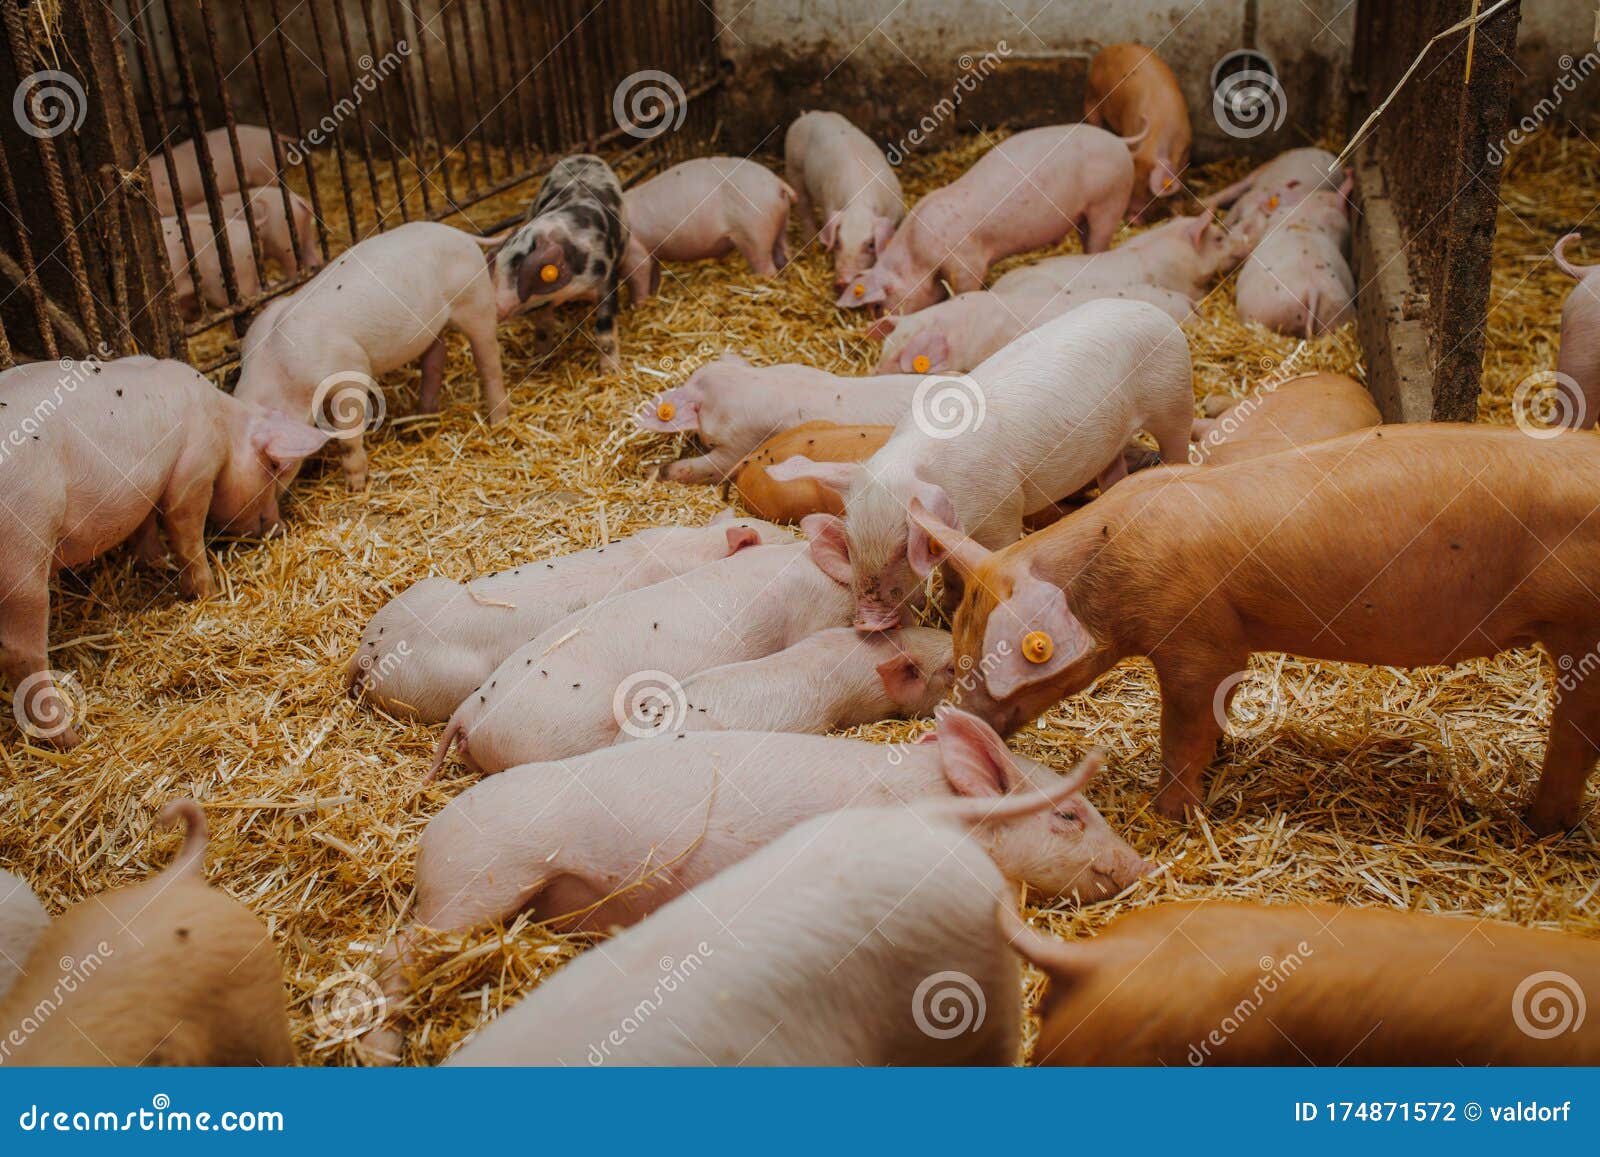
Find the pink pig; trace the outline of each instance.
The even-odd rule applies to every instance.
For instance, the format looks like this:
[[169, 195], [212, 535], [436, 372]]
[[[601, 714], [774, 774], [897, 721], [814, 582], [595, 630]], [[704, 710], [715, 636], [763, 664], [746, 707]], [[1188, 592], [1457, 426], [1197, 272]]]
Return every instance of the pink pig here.
[[[243, 170], [242, 175], [235, 163], [228, 131], [226, 126], [210, 130], [205, 136], [219, 193], [236, 193], [242, 188], [277, 184], [278, 173], [271, 130], [261, 126], [237, 125], [236, 130]], [[149, 158], [152, 195], [162, 216], [173, 216], [180, 205], [185, 209], [205, 205], [206, 196], [196, 148], [193, 141], [185, 141], [172, 148], [172, 159], [179, 178], [179, 201], [174, 201], [165, 157], [158, 151]]]
[[755, 529], [735, 528], [727, 531], [731, 556], [657, 584], [614, 597], [566, 617], [512, 653], [454, 712], [439, 742], [425, 783], [435, 778], [453, 745], [459, 744], [463, 760], [471, 769], [488, 774], [525, 761], [563, 758], [613, 743], [620, 729], [648, 733], [651, 706], [682, 697], [681, 680], [706, 669], [772, 654], [819, 630], [849, 622], [850, 592], [808, 562], [805, 543], [763, 546]]
[[[310, 205], [294, 191], [287, 191], [289, 206], [287, 214], [284, 205], [284, 188], [273, 186], [248, 190], [250, 208], [265, 257], [276, 262], [288, 274], [297, 273], [302, 263], [307, 270], [319, 269], [324, 263], [318, 251], [314, 218]], [[243, 216], [246, 195], [234, 192], [221, 197], [224, 214], [231, 220]], [[203, 205], [191, 211], [191, 215], [209, 218]], [[292, 234], [289, 225], [291, 213], [294, 227]]]
[[1092, 300], [1120, 298], [1145, 301], [1162, 309], [1181, 324], [1194, 314], [1194, 304], [1186, 294], [1152, 285], [1132, 284], [1119, 287], [1077, 286], [1071, 289], [1057, 289], [1047, 286], [1016, 286], [1011, 293], [994, 290], [970, 291], [905, 317], [893, 315], [878, 320], [869, 333], [885, 337], [884, 352], [876, 368], [878, 373], [968, 371], [1021, 335]]
[[857, 603], [855, 626], [864, 631], [893, 629], [921, 596], [922, 580], [941, 559], [940, 549], [907, 513], [913, 500], [995, 550], [1020, 538], [1023, 516], [1045, 510], [1098, 477], [1103, 490], [1125, 475], [1124, 447], [1140, 428], [1155, 436], [1164, 462], [1186, 462], [1194, 409], [1188, 344], [1176, 321], [1144, 301], [1101, 300], [1087, 304], [1016, 339], [964, 377], [937, 379], [883, 447], [865, 463], [816, 463], [798, 456], [767, 471], [780, 482], [807, 476], [842, 493], [846, 516], [815, 515], [805, 523], [818, 566], [841, 582], [850, 582]]
[[1581, 236], [1574, 232], [1564, 236], [1554, 245], [1554, 263], [1564, 272], [1580, 282], [1569, 294], [1563, 306], [1561, 340], [1557, 368], [1559, 389], [1577, 394], [1568, 401], [1568, 424], [1578, 428], [1592, 428], [1600, 416], [1600, 265], [1578, 266], [1565, 257], [1565, 245]]
[[774, 277], [789, 261], [785, 236], [795, 191], [762, 165], [739, 157], [716, 156], [687, 160], [625, 192], [624, 200], [629, 236], [621, 267], [636, 303], [649, 299], [659, 286], [659, 261], [694, 261], [721, 257], [737, 248], [759, 277]]
[[[768, 763], [754, 792], [773, 801], [786, 829], [769, 843], [564, 969], [456, 1052], [451, 1064], [668, 1064], [789, 1065], [1014, 1064], [1019, 1050], [1019, 974], [1004, 962], [998, 915], [1016, 904], [1007, 875], [1038, 882], [1044, 892], [1100, 885], [1096, 859], [1137, 862], [1080, 796], [1070, 795], [1094, 770], [1092, 760], [1064, 779], [1048, 776], [1044, 791], [997, 803], [995, 775], [1012, 780], [1017, 760], [951, 725], [912, 774], [877, 781], [877, 765], [859, 781], [815, 785], [854, 807], [824, 815], [779, 804], [791, 775], [806, 789], [811, 767]], [[670, 1016], [643, 1018], [630, 1034], [606, 1033], [648, 997], [669, 958], [677, 979]], [[698, 797], [672, 843], [686, 842], [706, 824], [704, 800]], [[625, 795], [645, 785], [636, 774]], [[949, 799], [950, 788], [977, 798]]]
[[138, 355], [106, 362], [31, 362], [0, 374], [0, 547], [0, 674], [13, 685], [19, 721], [34, 735], [67, 749], [80, 742], [64, 698], [59, 693], [48, 665], [49, 581], [55, 570], [81, 565], [133, 536], [141, 559], [156, 565], [162, 559], [161, 530], [180, 565], [178, 588], [188, 597], [208, 598], [216, 589], [207, 566], [204, 534], [207, 521], [228, 534], [257, 534], [278, 524], [277, 492], [282, 479], [328, 439], [323, 432], [224, 393], [187, 365]]
[[363, 433], [375, 405], [371, 395], [377, 377], [421, 358], [420, 413], [437, 413], [446, 354], [443, 333], [452, 327], [467, 335], [481, 379], [485, 407], [491, 424], [502, 422], [510, 412], [502, 378], [493, 285], [481, 243], [470, 234], [433, 222], [409, 222], [364, 240], [344, 252], [295, 294], [272, 304], [257, 317], [241, 342], [242, 369], [235, 395], [317, 421], [330, 420], [337, 430], [344, 471], [351, 490], [364, 489], [368, 475]]
[[635, 421], [641, 428], [661, 432], [695, 432], [708, 453], [665, 464], [660, 476], [674, 482], [715, 482], [728, 478], [744, 457], [772, 435], [809, 421], [826, 421], [841, 425], [893, 425], [908, 412], [920, 375], [843, 376], [796, 363], [759, 368], [730, 352], [696, 370], [682, 385], [655, 395], [636, 414]]
[[836, 294], [873, 265], [906, 213], [900, 182], [881, 150], [863, 132], [838, 112], [808, 111], [792, 122], [785, 138], [786, 175], [797, 194], [800, 220], [817, 228], [819, 242], [833, 253]]
[[1106, 250], [1128, 204], [1134, 173], [1129, 141], [1090, 125], [1040, 127], [1015, 134], [994, 147], [956, 181], [921, 198], [874, 265], [843, 292], [837, 303], [841, 308], [874, 307], [890, 313], [912, 313], [945, 297], [941, 279], [956, 293], [982, 288], [990, 265], [1002, 257], [1055, 244], [1075, 228], [1088, 254]]
[[350, 694], [363, 694], [385, 710], [428, 722], [441, 722], [521, 644], [567, 616], [610, 597], [657, 583], [729, 555], [743, 540], [730, 540], [729, 531], [747, 529], [757, 533], [764, 544], [793, 541], [791, 531], [754, 519], [732, 519], [731, 513], [702, 527], [664, 527], [648, 529], [605, 546], [538, 561], [460, 583], [439, 576], [422, 579], [385, 605], [369, 622], [345, 671]]
[[709, 669], [684, 681], [681, 698], [647, 705], [639, 721], [651, 730], [641, 737], [636, 726], [619, 734], [618, 743], [691, 731], [722, 730], [821, 733], [894, 718], [927, 717], [950, 690], [956, 676], [950, 633], [920, 626], [864, 637], [847, 626], [822, 630], [768, 656]]
[[[162, 218], [163, 240], [172, 277], [172, 288], [180, 314], [191, 320], [201, 316], [201, 300], [216, 310], [231, 304], [224, 281], [216, 234], [209, 217], [191, 213], [185, 218], [194, 255], [192, 266], [183, 242], [181, 226], [177, 217]], [[258, 296], [262, 287], [261, 273], [255, 261], [247, 226], [241, 217], [224, 221], [223, 233], [232, 261], [236, 285], [242, 300]]]
[[1253, 242], [1259, 240], [1271, 226], [1275, 213], [1290, 209], [1303, 198], [1317, 192], [1337, 190], [1346, 179], [1346, 172], [1339, 168], [1333, 154], [1318, 148], [1299, 148], [1286, 151], [1253, 171], [1241, 180], [1201, 200], [1209, 208], [1228, 208], [1225, 222], [1229, 228], [1243, 234]]
[[1241, 269], [1236, 284], [1236, 300], [1239, 317], [1286, 334], [1311, 337], [1343, 324], [1351, 318], [1356, 283], [1344, 255], [1351, 230], [1344, 193], [1321, 191], [1302, 198], [1286, 211], [1276, 213], [1268, 230]]

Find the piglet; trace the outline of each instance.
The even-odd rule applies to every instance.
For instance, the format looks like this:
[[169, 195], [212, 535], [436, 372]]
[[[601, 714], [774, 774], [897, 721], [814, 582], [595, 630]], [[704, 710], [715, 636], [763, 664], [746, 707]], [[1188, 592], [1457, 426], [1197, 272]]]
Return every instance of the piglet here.
[[892, 630], [920, 597], [923, 579], [940, 560], [940, 548], [906, 513], [913, 500], [992, 549], [1011, 544], [1022, 534], [1024, 516], [1045, 509], [1098, 478], [1103, 490], [1125, 475], [1124, 447], [1141, 428], [1155, 437], [1163, 462], [1184, 462], [1194, 413], [1188, 345], [1178, 324], [1155, 306], [1136, 301], [1104, 300], [1089, 303], [1016, 339], [964, 377], [935, 379], [883, 448], [864, 464], [814, 463], [800, 456], [768, 471], [776, 479], [812, 478], [840, 492], [846, 505], [844, 519], [819, 514], [811, 524], [813, 558], [826, 573], [852, 586], [858, 630]]
[[23, 966], [33, 947], [50, 923], [48, 914], [25, 880], [13, 873], [0, 869], [0, 1001], [22, 974]]
[[279, 523], [278, 486], [328, 439], [326, 433], [220, 391], [185, 363], [135, 356], [104, 362], [35, 362], [0, 373], [0, 558], [0, 675], [12, 684], [19, 722], [33, 735], [66, 749], [79, 743], [72, 712], [56, 686], [48, 664], [49, 582], [56, 570], [81, 565], [135, 535], [141, 559], [153, 565], [162, 561], [161, 530], [180, 564], [178, 587], [185, 596], [203, 598], [216, 592], [204, 555], [206, 523], [232, 534], [261, 534]]
[[410, 222], [369, 237], [344, 252], [292, 296], [274, 302], [256, 318], [241, 343], [241, 374], [234, 394], [337, 430], [344, 473], [352, 491], [365, 488], [369, 471], [363, 435], [376, 404], [370, 395], [377, 377], [421, 358], [420, 413], [437, 413], [446, 355], [444, 331], [454, 328], [467, 336], [480, 377], [489, 423], [501, 423], [510, 413], [502, 378], [493, 285], [478, 238], [451, 227], [431, 222]]
[[[224, 280], [216, 232], [209, 217], [191, 213], [185, 220], [193, 253], [192, 263], [183, 242], [182, 227], [177, 217], [162, 218], [163, 241], [172, 278], [171, 287], [180, 313], [191, 321], [202, 315], [201, 301], [216, 310], [232, 305]], [[247, 225], [241, 217], [226, 219], [221, 233], [232, 261], [235, 281], [241, 300], [256, 297], [262, 290], [262, 274], [255, 260]]]
[[687, 160], [625, 192], [624, 199], [628, 236], [622, 269], [636, 304], [653, 296], [659, 284], [659, 261], [692, 261], [720, 258], [737, 249], [758, 277], [774, 277], [789, 261], [785, 236], [795, 191], [762, 165], [739, 157], [719, 156]]
[[662, 465], [659, 476], [672, 482], [718, 482], [730, 476], [744, 458], [769, 437], [809, 421], [821, 420], [844, 425], [896, 424], [910, 409], [912, 398], [923, 379], [920, 375], [843, 376], [796, 363], [757, 368], [731, 352], [699, 368], [681, 385], [654, 395], [635, 415], [636, 424], [649, 431], [695, 433], [708, 452]]
[[1232, 230], [1243, 234], [1253, 242], [1259, 240], [1271, 226], [1276, 215], [1291, 208], [1301, 200], [1319, 191], [1337, 191], [1346, 180], [1346, 173], [1338, 165], [1334, 155], [1320, 148], [1298, 148], [1284, 152], [1238, 181], [1203, 199], [1201, 203], [1209, 208], [1227, 208], [1225, 223]]
[[842, 308], [874, 307], [888, 313], [912, 313], [946, 296], [941, 280], [955, 293], [982, 288], [990, 264], [1006, 256], [1056, 244], [1076, 228], [1086, 253], [1106, 250], [1127, 206], [1134, 177], [1128, 142], [1092, 125], [1045, 126], [1017, 133], [998, 144], [953, 183], [926, 195], [915, 205], [873, 266], [845, 289], [836, 303]]
[[630, 239], [620, 182], [608, 164], [595, 154], [578, 154], [560, 159], [545, 177], [523, 223], [488, 255], [499, 319], [535, 309], [550, 308], [571, 301], [592, 302], [596, 340], [607, 372], [621, 369], [615, 323], [624, 256]]
[[[679, 740], [611, 748], [560, 764], [524, 766], [476, 786], [447, 806], [424, 830], [418, 854], [416, 923], [453, 932], [525, 911], [568, 928], [601, 929], [617, 924], [665, 927], [677, 912], [736, 874], [763, 872], [772, 892], [758, 907], [777, 924], [815, 937], [837, 929], [860, 897], [873, 891], [868, 877], [835, 854], [818, 862], [774, 860], [786, 848], [791, 857], [820, 822], [828, 831], [852, 831], [858, 817], [890, 821], [856, 847], [879, 849], [882, 863], [909, 866], [915, 858], [898, 837], [892, 811], [913, 803], [915, 822], [930, 832], [943, 826], [939, 817], [993, 817], [974, 831], [982, 880], [998, 870], [1051, 896], [1073, 895], [1085, 903], [1107, 898], [1135, 882], [1148, 866], [1115, 834], [1080, 792], [1098, 764], [1091, 759], [1065, 778], [1008, 751], [992, 731], [966, 713], [945, 709], [930, 741], [897, 748], [855, 740], [743, 732], [691, 734]], [[824, 913], [839, 900], [815, 888], [834, 880], [854, 897], [823, 919], [791, 923], [771, 906], [808, 893]], [[412, 935], [407, 933], [386, 952], [385, 989], [401, 995]], [[947, 928], [955, 910], [948, 907], [930, 927]], [[791, 885], [783, 863], [805, 866]], [[838, 977], [832, 992], [851, 992], [849, 981]]]
[[[1399, 666], [1446, 666], [1539, 641], [1564, 672], [1578, 665], [1600, 636], [1600, 600], [1591, 578], [1600, 566], [1600, 522], [1593, 518], [1600, 464], [1587, 438], [1531, 439], [1515, 428], [1421, 424], [1380, 427], [1229, 465], [1148, 470], [1039, 533], [994, 554], [916, 506], [910, 518], [944, 547], [965, 585], [953, 629], [957, 659], [984, 672], [959, 699], [1006, 735], [1129, 656], [1149, 657], [1161, 687], [1162, 775], [1155, 808], [1174, 818], [1204, 800], [1204, 776], [1222, 729], [1220, 714], [1256, 651], [1287, 651], [1311, 659]], [[1584, 819], [1583, 794], [1600, 730], [1600, 681], [1572, 678], [1555, 699], [1543, 772], [1526, 820], [1541, 835], [1568, 829]]]
[[567, 616], [610, 597], [661, 582], [728, 555], [745, 541], [741, 531], [753, 531], [764, 544], [791, 541], [792, 533], [759, 520], [726, 518], [702, 527], [656, 527], [603, 546], [522, 565], [459, 583], [439, 576], [420, 580], [384, 606], [368, 623], [346, 669], [346, 685], [351, 695], [363, 695], [387, 711], [427, 722], [441, 722], [520, 645]]
[[883, 152], [858, 128], [838, 112], [807, 111], [790, 124], [785, 140], [786, 176], [798, 195], [797, 207], [800, 219], [818, 230], [818, 241], [833, 254], [836, 293], [842, 292], [873, 264], [888, 244], [906, 211], [899, 181]]
[[[253, 218], [265, 257], [276, 262], [288, 274], [295, 274], [303, 267], [308, 270], [318, 269], [324, 264], [316, 244], [315, 223], [310, 205], [296, 193], [277, 186], [248, 189], [249, 211]], [[245, 211], [246, 195], [234, 191], [221, 197], [222, 209], [229, 220], [241, 219]], [[204, 215], [206, 209], [202, 206], [190, 215]], [[285, 194], [289, 202], [285, 211]]]
[[798, 454], [820, 462], [860, 462], [870, 457], [887, 441], [893, 430], [893, 425], [843, 425], [822, 421], [806, 422], [768, 438], [735, 466], [731, 479], [743, 506], [759, 517], [780, 523], [797, 523], [812, 513], [843, 514], [843, 502], [836, 492], [808, 478], [779, 483], [770, 477], [769, 468]]
[[731, 555], [669, 580], [611, 598], [568, 616], [516, 650], [454, 712], [438, 744], [426, 782], [436, 776], [452, 747], [459, 744], [464, 763], [477, 772], [492, 773], [521, 762], [564, 758], [612, 743], [620, 730], [649, 731], [647, 711], [682, 698], [682, 679], [709, 668], [772, 654], [823, 628], [846, 625], [850, 616], [850, 596], [845, 587], [809, 563], [806, 544], [762, 545], [755, 529], [737, 528], [727, 531]]
[[1313, 192], [1276, 216], [1240, 271], [1236, 284], [1236, 305], [1241, 318], [1289, 335], [1311, 337], [1351, 321], [1356, 286], [1345, 256], [1350, 230], [1348, 207], [1343, 192]]
[[980, 290], [962, 294], [905, 317], [891, 316], [879, 319], [870, 330], [871, 336], [884, 336], [884, 352], [876, 368], [877, 373], [969, 371], [1017, 337], [1088, 302], [1104, 299], [1142, 300], [1159, 307], [1180, 324], [1194, 315], [1194, 303], [1183, 293], [1153, 285], [1133, 284], [1122, 286], [1076, 286], [1062, 290], [1050, 285], [1013, 285], [1008, 291]]
[[1366, 388], [1346, 375], [1317, 371], [1264, 387], [1213, 417], [1195, 421], [1189, 461], [1201, 464], [1220, 465], [1259, 457], [1382, 424], [1381, 416]]
[[1175, 195], [1180, 189], [1179, 178], [1189, 162], [1192, 133], [1187, 104], [1173, 71], [1151, 48], [1133, 42], [1104, 46], [1090, 62], [1085, 95], [1084, 123], [1107, 127], [1124, 136], [1143, 135], [1133, 152], [1135, 179], [1130, 208], [1131, 219], [1138, 222], [1158, 200]]
[[616, 742], [708, 730], [821, 733], [894, 718], [927, 717], [950, 689], [956, 675], [949, 632], [920, 626], [866, 637], [845, 626], [820, 631], [766, 657], [712, 668], [684, 681], [681, 700], [647, 705], [638, 722], [651, 729], [643, 737], [633, 733], [640, 728], [625, 729]]
[[[237, 193], [240, 189], [277, 184], [279, 172], [275, 157], [273, 135], [268, 128], [252, 125], [237, 125], [236, 130], [243, 170], [236, 165], [228, 129], [222, 126], [204, 134], [219, 193]], [[153, 198], [161, 215], [172, 216], [180, 210], [206, 205], [206, 196], [197, 150], [193, 141], [184, 141], [171, 150], [173, 162], [178, 174], [179, 194], [175, 201], [165, 158], [158, 150], [148, 161]]]
[[1559, 388], [1575, 393], [1566, 406], [1570, 417], [1566, 424], [1579, 428], [1592, 428], [1600, 417], [1600, 265], [1579, 266], [1565, 258], [1565, 246], [1580, 237], [1579, 233], [1569, 233], [1561, 238], [1554, 247], [1553, 258], [1558, 268], [1579, 282], [1567, 297], [1563, 306], [1561, 340], [1557, 368]]
[[1600, 943], [1584, 937], [1483, 920], [1352, 906], [1212, 902], [1164, 904], [1124, 914], [1093, 938], [1064, 943], [1038, 934], [1002, 906], [1001, 923], [1014, 947], [1049, 977], [1033, 1062], [1050, 1065], [1440, 1066], [1589, 1065], [1600, 1063], [1600, 1023], [1583, 1016], [1583, 994], [1600, 990]]
[[176, 861], [150, 881], [91, 898], [69, 910], [39, 937], [17, 981], [0, 1004], [0, 1060], [23, 1066], [279, 1066], [293, 1064], [281, 966], [269, 930], [241, 904], [205, 883], [206, 824], [200, 807], [190, 799], [169, 803], [160, 816], [164, 824], [184, 823], [187, 833]]

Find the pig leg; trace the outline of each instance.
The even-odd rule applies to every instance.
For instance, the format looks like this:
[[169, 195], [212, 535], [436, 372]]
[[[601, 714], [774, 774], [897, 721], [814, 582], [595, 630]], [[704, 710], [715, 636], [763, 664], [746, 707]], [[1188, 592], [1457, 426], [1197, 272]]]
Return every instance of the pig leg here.
[[[1575, 827], [1584, 820], [1583, 799], [1586, 780], [1600, 753], [1600, 688], [1591, 688], [1589, 681], [1579, 681], [1570, 691], [1558, 688], [1542, 772], [1534, 799], [1526, 814], [1527, 823], [1537, 835], [1552, 835]], [[1564, 648], [1545, 643], [1554, 656], [1567, 656], [1572, 662], [1559, 670], [1573, 670], [1591, 645], [1577, 640]]]
[[1102, 200], [1090, 206], [1086, 212], [1087, 231], [1079, 230], [1085, 254], [1101, 253], [1110, 249], [1113, 236], [1120, 225], [1125, 207], [1109, 200]]
[[47, 567], [40, 567], [30, 574], [0, 573], [0, 675], [11, 688], [15, 709], [25, 713], [50, 744], [63, 751], [75, 747], [82, 741], [70, 722], [70, 710], [48, 670], [49, 575]]
[[491, 427], [504, 422], [509, 416], [509, 402], [503, 379], [502, 363], [493, 308], [486, 307], [482, 312], [471, 312], [455, 320], [455, 325], [467, 337], [481, 384], [483, 402]]
[[1127, 477], [1128, 473], [1126, 461], [1123, 454], [1119, 451], [1114, 459], [1097, 475], [1097, 484], [1102, 495], [1112, 486]]
[[1187, 809], [1203, 809], [1205, 772], [1215, 756], [1232, 690], [1219, 702], [1218, 691], [1232, 675], [1247, 668], [1248, 650], [1234, 652], [1153, 656], [1162, 700], [1161, 723], [1162, 773], [1153, 804], [1156, 813], [1180, 820]]
[[159, 569], [165, 560], [166, 552], [160, 533], [157, 512], [153, 509], [135, 533], [133, 540], [133, 545], [136, 557], [141, 564], [152, 569]]
[[707, 483], [721, 481], [729, 475], [741, 458], [724, 449], [715, 449], [702, 456], [682, 459], [667, 463], [660, 469], [660, 477], [667, 481], [683, 483]]
[[185, 597], [201, 599], [208, 598], [217, 592], [207, 563], [205, 547], [205, 522], [211, 502], [212, 483], [209, 478], [204, 481], [177, 487], [164, 496], [159, 509], [162, 526], [180, 567], [179, 590]]
[[424, 352], [420, 360], [421, 380], [418, 404], [418, 414], [436, 414], [439, 409], [439, 401], [442, 377], [447, 351], [443, 339], [439, 338]]
[[602, 367], [608, 373], [618, 373], [621, 368], [618, 339], [615, 332], [620, 282], [620, 262], [614, 262], [607, 278], [606, 288], [599, 301], [596, 311], [595, 331], [601, 353]]
[[787, 253], [783, 251], [784, 241], [781, 229], [774, 235], [768, 230], [761, 230], [759, 236], [755, 230], [740, 225], [731, 230], [731, 239], [735, 246], [746, 259], [757, 276], [764, 278], [773, 278], [788, 261]]
[[629, 286], [633, 302], [636, 306], [654, 296], [659, 287], [659, 263], [638, 241], [630, 239], [624, 258], [624, 278]]

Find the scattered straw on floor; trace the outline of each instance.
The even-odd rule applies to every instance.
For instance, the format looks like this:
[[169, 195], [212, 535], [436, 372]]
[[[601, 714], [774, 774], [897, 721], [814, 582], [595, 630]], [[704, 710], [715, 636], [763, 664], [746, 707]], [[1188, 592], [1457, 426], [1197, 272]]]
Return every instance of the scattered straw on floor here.
[[[294, 492], [285, 533], [265, 543], [216, 543], [212, 556], [223, 594], [199, 606], [178, 601], [171, 578], [141, 571], [119, 553], [56, 584], [53, 665], [79, 673], [89, 698], [84, 747], [63, 756], [23, 746], [8, 718], [0, 727], [0, 863], [28, 877], [55, 911], [94, 892], [142, 879], [170, 859], [177, 841], [152, 830], [161, 803], [179, 794], [203, 800], [213, 829], [210, 878], [268, 921], [285, 961], [297, 1044], [308, 1063], [348, 1063], [353, 1055], [314, 1014], [318, 989], [369, 969], [409, 895], [415, 841], [424, 823], [469, 782], [459, 775], [417, 790], [438, 729], [389, 720], [343, 697], [340, 670], [369, 615], [412, 582], [433, 573], [457, 578], [592, 546], [653, 524], [702, 522], [722, 506], [714, 489], [645, 483], [642, 467], [678, 451], [672, 439], [635, 432], [625, 419], [641, 399], [728, 347], [762, 362], [804, 361], [845, 372], [867, 372], [877, 357], [863, 318], [831, 308], [829, 269], [812, 247], [778, 281], [758, 282], [739, 260], [668, 268], [661, 297], [622, 316], [623, 373], [603, 377], [585, 324], [565, 332], [556, 351], [542, 358], [529, 320], [501, 329], [514, 418], [492, 434], [478, 416], [475, 373], [463, 342], [453, 338], [442, 416], [412, 421], [417, 371], [391, 375], [391, 422], [373, 438], [370, 490], [350, 496], [336, 467], [309, 473]], [[1060, 768], [1100, 744], [1113, 762], [1090, 795], [1111, 822], [1162, 869], [1125, 900], [1079, 912], [1047, 912], [1041, 921], [1060, 935], [1088, 935], [1124, 910], [1178, 898], [1267, 897], [1403, 906], [1597, 933], [1594, 839], [1587, 832], [1559, 844], [1532, 840], [1514, 819], [1536, 776], [1551, 704], [1537, 654], [1528, 650], [1450, 669], [1404, 672], [1258, 656], [1259, 680], [1239, 693], [1256, 711], [1258, 737], [1224, 740], [1208, 816], [1185, 828], [1147, 814], [1158, 768], [1157, 693], [1148, 664], [1130, 661], [1017, 737], [1015, 749]], [[1594, 210], [1593, 144], [1548, 130], [1510, 159], [1497, 245], [1483, 418], [1508, 421], [1510, 392], [1526, 373], [1553, 367], [1566, 280], [1544, 260], [1554, 238]], [[409, 1062], [436, 1063], [492, 1012], [514, 1001], [584, 946], [523, 924], [438, 940], [410, 1014]], [[1281, 363], [1296, 343], [1240, 324], [1226, 284], [1190, 326], [1197, 394], [1242, 393]], [[903, 177], [912, 196], [950, 178], [987, 146], [977, 139], [908, 163]], [[1294, 367], [1360, 373], [1359, 348], [1349, 330], [1309, 343]], [[1216, 188], [1244, 168], [1236, 161], [1195, 174], [1197, 188]], [[470, 213], [483, 226], [517, 209], [515, 194]], [[922, 724], [861, 728], [873, 738], [901, 737]], [[343, 227], [343, 204], [328, 184], [323, 207]], [[358, 220], [373, 216], [364, 181], [356, 180]], [[222, 348], [215, 335], [196, 345], [197, 360]], [[1598, 231], [1582, 255], [1600, 260]]]

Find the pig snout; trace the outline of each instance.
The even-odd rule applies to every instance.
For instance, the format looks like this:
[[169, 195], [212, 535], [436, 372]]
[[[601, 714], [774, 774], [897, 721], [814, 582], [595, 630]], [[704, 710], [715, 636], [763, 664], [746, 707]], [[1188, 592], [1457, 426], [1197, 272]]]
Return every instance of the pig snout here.
[[863, 599], [858, 601], [853, 626], [857, 631], [872, 633], [890, 631], [900, 628], [901, 618], [898, 609], [878, 600]]

